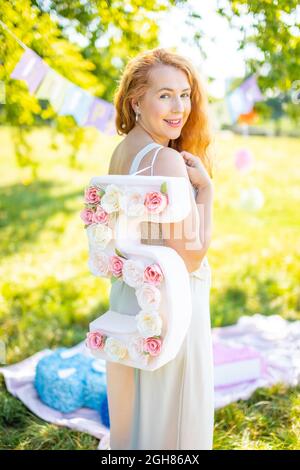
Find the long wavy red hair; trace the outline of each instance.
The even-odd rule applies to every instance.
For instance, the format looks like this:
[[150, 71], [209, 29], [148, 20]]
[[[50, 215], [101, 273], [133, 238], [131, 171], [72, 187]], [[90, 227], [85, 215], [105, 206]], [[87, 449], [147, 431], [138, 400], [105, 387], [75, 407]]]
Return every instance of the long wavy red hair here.
[[198, 72], [193, 65], [187, 58], [163, 48], [154, 48], [140, 53], [129, 60], [124, 69], [116, 90], [114, 96], [114, 104], [116, 111], [115, 123], [118, 135], [128, 134], [131, 129], [135, 126], [135, 113], [131, 105], [131, 98], [140, 99], [146, 91], [149, 85], [148, 79], [151, 68], [157, 65], [167, 65], [175, 67], [185, 72], [189, 81], [191, 88], [191, 111], [188, 119], [183, 128], [179, 137], [169, 142], [169, 147], [175, 149], [180, 152], [184, 150], [198, 156], [203, 163], [211, 178], [212, 178], [212, 159], [209, 147], [212, 139], [210, 121], [208, 111], [208, 97], [203, 83]]

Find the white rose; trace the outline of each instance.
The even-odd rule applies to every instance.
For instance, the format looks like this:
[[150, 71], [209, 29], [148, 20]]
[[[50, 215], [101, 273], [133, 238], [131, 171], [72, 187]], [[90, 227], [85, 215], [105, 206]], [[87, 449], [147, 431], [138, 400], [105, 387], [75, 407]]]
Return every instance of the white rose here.
[[97, 252], [102, 251], [107, 245], [111, 240], [113, 236], [113, 232], [111, 228], [104, 224], [91, 224], [86, 228], [90, 247], [90, 250], [93, 250]]
[[120, 201], [120, 206], [123, 211], [129, 216], [136, 217], [134, 216], [139, 216], [143, 215], [146, 211], [146, 209], [144, 203], [144, 195], [143, 195], [137, 190], [132, 188], [127, 190], [126, 189]]
[[132, 260], [129, 259], [124, 261], [122, 273], [123, 273], [123, 281], [130, 286], [135, 288], [140, 286], [143, 284], [144, 274], [144, 266], [142, 262], [137, 260], [136, 261]]
[[120, 188], [113, 184], [106, 186], [105, 194], [102, 196], [101, 201], [101, 205], [106, 212], [109, 213], [116, 212], [120, 210], [120, 200], [122, 196], [123, 192]]
[[92, 274], [96, 276], [109, 276], [109, 255], [105, 252], [103, 251], [98, 253], [93, 251], [92, 251], [89, 257], [88, 264], [89, 269]]
[[127, 350], [126, 346], [120, 341], [118, 339], [111, 337], [110, 337], [106, 339], [105, 343], [104, 350], [110, 358], [114, 360], [118, 360], [122, 359], [126, 356]]
[[159, 336], [161, 334], [162, 324], [162, 320], [160, 316], [156, 313], [144, 311], [143, 310], [135, 317], [137, 321], [137, 328], [143, 338], [155, 336]]
[[138, 361], [138, 362], [143, 364], [147, 364], [148, 360], [148, 355], [144, 354], [143, 353], [143, 337], [139, 336], [134, 336], [130, 341], [128, 345], [128, 349], [130, 357], [134, 360]]
[[136, 295], [138, 303], [141, 308], [141, 309], [150, 311], [155, 310], [157, 310], [159, 306], [161, 298], [161, 293], [159, 289], [155, 286], [151, 284], [145, 283], [140, 286], [140, 287], [136, 289]]

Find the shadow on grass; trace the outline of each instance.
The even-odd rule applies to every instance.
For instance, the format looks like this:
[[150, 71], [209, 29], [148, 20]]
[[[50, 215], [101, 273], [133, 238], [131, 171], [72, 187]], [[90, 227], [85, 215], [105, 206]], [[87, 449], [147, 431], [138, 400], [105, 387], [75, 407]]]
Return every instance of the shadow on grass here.
[[[28, 186], [20, 184], [16, 184], [8, 186], [0, 187], [0, 229], [2, 233], [0, 245], [2, 256], [7, 256], [16, 252], [26, 244], [32, 244], [37, 238], [40, 232], [44, 227], [48, 219], [57, 213], [62, 213], [66, 215], [72, 214], [76, 210], [69, 207], [66, 203], [71, 200], [75, 199], [83, 194], [82, 190], [74, 191], [69, 193], [56, 196], [53, 193], [59, 194], [65, 186], [47, 180], [35, 182]], [[63, 224], [60, 230], [63, 231]]]

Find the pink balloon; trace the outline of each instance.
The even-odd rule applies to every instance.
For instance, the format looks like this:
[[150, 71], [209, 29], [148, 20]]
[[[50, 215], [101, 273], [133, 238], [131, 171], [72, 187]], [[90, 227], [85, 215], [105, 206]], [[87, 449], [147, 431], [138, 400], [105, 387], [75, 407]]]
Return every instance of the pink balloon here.
[[247, 171], [251, 165], [253, 160], [252, 155], [252, 153], [246, 148], [241, 148], [236, 152], [235, 157], [235, 164], [236, 168], [240, 171]]

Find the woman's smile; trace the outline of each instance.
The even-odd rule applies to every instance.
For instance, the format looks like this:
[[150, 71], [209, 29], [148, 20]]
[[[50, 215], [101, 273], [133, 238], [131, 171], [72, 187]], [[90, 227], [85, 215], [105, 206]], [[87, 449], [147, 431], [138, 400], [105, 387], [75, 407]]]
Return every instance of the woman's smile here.
[[182, 124], [182, 118], [175, 120], [168, 120], [164, 119], [164, 120], [167, 124], [168, 126], [176, 128], [181, 126]]

